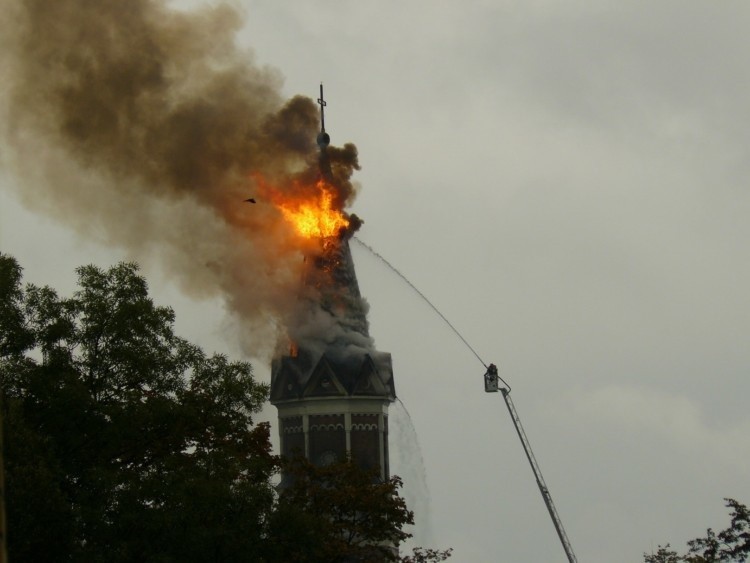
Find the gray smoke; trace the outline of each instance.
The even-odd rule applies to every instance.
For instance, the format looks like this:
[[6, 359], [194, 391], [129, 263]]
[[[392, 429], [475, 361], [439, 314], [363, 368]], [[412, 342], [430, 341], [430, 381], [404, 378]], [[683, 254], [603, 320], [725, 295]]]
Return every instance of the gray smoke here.
[[[306, 96], [284, 100], [280, 93], [282, 79], [278, 71], [255, 64], [252, 53], [238, 48], [233, 39], [243, 20], [235, 10], [223, 4], [190, 13], [173, 11], [161, 0], [0, 0], [1, 13], [0, 33], [2, 133], [10, 150], [2, 156], [4, 165], [16, 175], [26, 204], [76, 228], [83, 235], [127, 248], [139, 261], [158, 262], [190, 295], [203, 296], [221, 295], [244, 329], [249, 353], [269, 352], [282, 335], [303, 339], [316, 331], [310, 326], [290, 335], [288, 326], [299, 322], [298, 298], [305, 249], [274, 207], [259, 197], [255, 205], [242, 201], [256, 195], [257, 177], [281, 190], [306, 190], [320, 171], [315, 140], [318, 127], [317, 106]], [[351, 203], [356, 193], [349, 177], [358, 166], [355, 146], [328, 147], [331, 180], [336, 188], [335, 204], [342, 209]], [[321, 320], [317, 310], [310, 318]]]

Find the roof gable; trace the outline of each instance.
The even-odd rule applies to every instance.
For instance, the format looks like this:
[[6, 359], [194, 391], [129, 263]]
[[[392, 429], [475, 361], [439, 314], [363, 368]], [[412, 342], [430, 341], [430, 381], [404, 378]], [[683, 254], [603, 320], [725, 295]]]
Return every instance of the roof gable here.
[[355, 379], [352, 391], [352, 395], [363, 395], [382, 396], [388, 394], [388, 390], [384, 384], [370, 355], [368, 353], [364, 358], [358, 374]]
[[322, 356], [312, 373], [302, 392], [302, 397], [316, 397], [347, 396], [346, 390], [332, 368], [325, 356]]

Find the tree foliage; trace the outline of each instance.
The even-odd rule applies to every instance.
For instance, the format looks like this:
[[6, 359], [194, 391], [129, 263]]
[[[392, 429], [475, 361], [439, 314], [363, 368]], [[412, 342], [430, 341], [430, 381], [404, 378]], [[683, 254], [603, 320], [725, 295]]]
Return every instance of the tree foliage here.
[[669, 544], [664, 547], [659, 546], [657, 554], [644, 554], [644, 563], [676, 563], [680, 562], [693, 563], [745, 563], [750, 555], [750, 512], [746, 506], [728, 497], [725, 501], [727, 507], [731, 509], [731, 522], [728, 528], [717, 533], [708, 528], [705, 537], [695, 539], [688, 542], [689, 551], [683, 555], [678, 555], [676, 551], [671, 550]]
[[444, 561], [448, 559], [451, 555], [453, 550], [450, 548], [446, 550], [439, 550], [428, 548], [417, 547], [413, 551], [411, 555], [408, 555], [401, 558], [401, 563], [430, 563]]
[[20, 561], [185, 561], [260, 561], [267, 515], [275, 499], [270, 479], [277, 467], [277, 459], [271, 454], [268, 425], [252, 426], [252, 416], [266, 399], [267, 387], [255, 381], [249, 363], [231, 362], [219, 355], [208, 357], [197, 347], [173, 334], [174, 314], [170, 308], [156, 306], [148, 296], [147, 286], [134, 264], [120, 264], [105, 272], [92, 266], [77, 269], [80, 289], [70, 299], [60, 298], [50, 287], [21, 286], [21, 269], [13, 259], [0, 255], [0, 342], [6, 457], [6, 494], [10, 558]]
[[383, 482], [374, 470], [363, 470], [349, 458], [323, 467], [316, 466], [302, 457], [285, 462], [284, 469], [285, 475], [277, 510], [271, 523], [271, 533], [277, 549], [271, 560], [281, 562], [333, 563], [355, 561], [370, 562], [397, 561], [405, 563], [425, 563], [442, 561], [450, 557], [450, 550], [444, 551], [418, 548], [410, 556], [400, 557], [396, 548], [411, 535], [402, 528], [414, 523], [414, 516], [398, 493], [403, 483], [396, 475]]
[[677, 553], [670, 548], [670, 543], [663, 546], [659, 545], [656, 553], [648, 554], [644, 554], [644, 563], [679, 563], [681, 560]]

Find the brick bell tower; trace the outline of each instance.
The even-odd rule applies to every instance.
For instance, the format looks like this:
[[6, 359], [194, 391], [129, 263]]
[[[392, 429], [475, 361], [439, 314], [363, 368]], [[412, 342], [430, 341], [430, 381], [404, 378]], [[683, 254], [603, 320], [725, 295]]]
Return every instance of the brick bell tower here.
[[[382, 480], [389, 478], [388, 421], [388, 407], [396, 398], [390, 353], [376, 351], [368, 333], [367, 306], [360, 294], [349, 245], [353, 231], [343, 229], [335, 236], [320, 239], [318, 252], [306, 257], [303, 285], [308, 297], [301, 302], [301, 308], [309, 307], [307, 319], [315, 318], [306, 332], [317, 331], [312, 344], [304, 339], [293, 344], [289, 354], [277, 357], [272, 364], [270, 401], [278, 410], [281, 455], [287, 456], [303, 455], [313, 463], [322, 466], [350, 456], [360, 467], [376, 470]], [[320, 150], [321, 173], [324, 178], [330, 172], [325, 150], [330, 142], [323, 120], [323, 90], [321, 84], [321, 130], [317, 140]]]

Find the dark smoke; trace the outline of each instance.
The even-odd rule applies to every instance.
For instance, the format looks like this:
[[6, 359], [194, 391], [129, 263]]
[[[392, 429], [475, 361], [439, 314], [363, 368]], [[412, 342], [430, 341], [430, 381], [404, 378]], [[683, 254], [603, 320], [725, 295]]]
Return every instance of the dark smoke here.
[[[175, 11], [159, 0], [0, 0], [3, 20], [0, 24], [2, 133], [9, 148], [2, 163], [16, 174], [26, 204], [74, 226], [82, 235], [122, 246], [140, 261], [157, 262], [194, 296], [222, 295], [247, 332], [248, 352], [266, 351], [299, 315], [297, 294], [303, 272], [301, 247], [274, 207], [260, 200], [256, 206], [241, 202], [255, 194], [258, 174], [276, 187], [298, 190], [321, 172], [315, 137], [319, 126], [317, 108], [310, 98], [298, 96], [285, 102], [280, 93], [282, 79], [278, 71], [255, 64], [252, 54], [235, 46], [234, 36], [242, 25], [241, 15], [225, 4], [190, 13]], [[343, 209], [356, 195], [349, 177], [358, 166], [356, 148], [349, 143], [342, 148], [329, 147], [326, 159], [337, 192], [335, 203]], [[326, 314], [316, 310], [312, 317]]]

